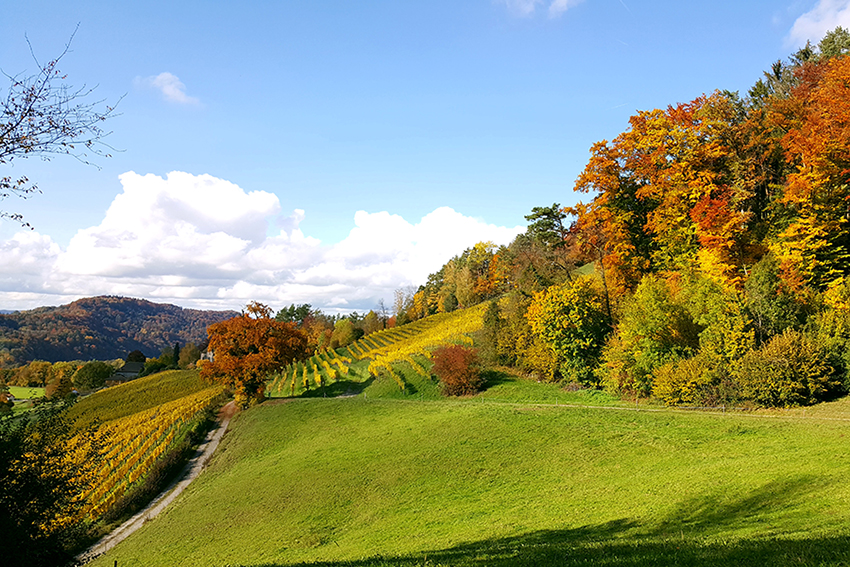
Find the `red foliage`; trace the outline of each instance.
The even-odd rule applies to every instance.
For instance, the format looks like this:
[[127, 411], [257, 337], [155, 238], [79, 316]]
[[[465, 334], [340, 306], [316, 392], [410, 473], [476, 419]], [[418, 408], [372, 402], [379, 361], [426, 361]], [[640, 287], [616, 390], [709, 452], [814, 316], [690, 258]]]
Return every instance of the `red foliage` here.
[[443, 394], [448, 395], [470, 395], [479, 391], [483, 383], [479, 370], [479, 365], [477, 353], [475, 349], [459, 345], [452, 345], [439, 348], [433, 352], [433, 369], [442, 384]]

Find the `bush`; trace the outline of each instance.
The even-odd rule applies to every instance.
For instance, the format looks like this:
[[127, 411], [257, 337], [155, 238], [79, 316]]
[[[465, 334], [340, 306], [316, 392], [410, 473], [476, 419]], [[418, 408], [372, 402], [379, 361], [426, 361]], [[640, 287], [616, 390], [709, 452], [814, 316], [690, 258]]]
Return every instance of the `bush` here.
[[775, 336], [760, 349], [748, 352], [735, 365], [734, 374], [740, 386], [742, 396], [767, 407], [785, 407], [801, 405], [809, 405], [829, 398], [842, 391], [842, 385], [834, 369], [828, 362], [827, 355], [816, 343], [797, 331], [786, 329], [783, 333]]
[[452, 345], [438, 348], [432, 354], [433, 369], [441, 383], [443, 394], [452, 396], [471, 395], [479, 391], [483, 383], [480, 373], [477, 350], [460, 345]]

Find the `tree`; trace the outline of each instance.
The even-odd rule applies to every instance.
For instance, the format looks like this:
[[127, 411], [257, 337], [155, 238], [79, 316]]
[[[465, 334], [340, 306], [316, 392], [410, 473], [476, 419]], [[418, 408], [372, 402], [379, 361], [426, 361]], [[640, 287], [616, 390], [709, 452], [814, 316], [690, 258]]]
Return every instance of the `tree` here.
[[[88, 165], [90, 155], [109, 157], [108, 147], [102, 140], [109, 134], [102, 129], [103, 122], [114, 115], [114, 106], [102, 107], [103, 101], [85, 102], [94, 90], [84, 86], [76, 89], [65, 83], [66, 77], [57, 67], [68, 51], [74, 34], [58, 57], [43, 64], [32, 54], [39, 72], [28, 76], [6, 75], [9, 81], [8, 91], [0, 100], [0, 164], [12, 164], [14, 160], [37, 156], [47, 161], [56, 155], [69, 155]], [[22, 176], [16, 179], [4, 175], [0, 179], [0, 201], [14, 195], [24, 199], [40, 191], [37, 184]], [[10, 218], [28, 227], [21, 214], [0, 210], [0, 218]]]
[[200, 349], [193, 343], [189, 341], [180, 351], [178, 362], [178, 366], [182, 369], [188, 368], [195, 364], [200, 358]]
[[46, 404], [34, 410], [29, 419], [5, 418], [0, 420], [0, 496], [0, 533], [3, 539], [3, 564], [11, 566], [33, 566], [66, 564], [71, 558], [70, 554], [86, 527], [76, 520], [86, 502], [78, 496], [93, 485], [100, 463], [97, 439], [93, 428], [80, 432], [75, 431], [62, 404]]
[[127, 354], [126, 360], [128, 362], [138, 362], [145, 363], [147, 359], [145, 355], [139, 350], [134, 350]]
[[597, 364], [607, 336], [610, 330], [610, 324], [601, 295], [590, 277], [584, 277], [570, 283], [552, 286], [536, 294], [528, 310], [527, 316], [533, 332], [541, 337], [552, 350], [560, 365], [560, 373], [568, 380], [588, 384], [593, 381], [593, 369]]
[[77, 370], [73, 376], [73, 381], [74, 385], [78, 390], [85, 391], [96, 389], [102, 387], [114, 371], [113, 366], [101, 361], [89, 361]]
[[201, 361], [200, 374], [205, 380], [222, 384], [234, 389], [236, 403], [243, 408], [255, 404], [264, 399], [265, 382], [269, 373], [295, 360], [303, 358], [309, 355], [308, 340], [306, 334], [296, 328], [294, 324], [277, 321], [271, 317], [271, 308], [253, 301], [246, 308], [242, 315], [208, 326], [209, 349], [213, 354], [213, 362]]

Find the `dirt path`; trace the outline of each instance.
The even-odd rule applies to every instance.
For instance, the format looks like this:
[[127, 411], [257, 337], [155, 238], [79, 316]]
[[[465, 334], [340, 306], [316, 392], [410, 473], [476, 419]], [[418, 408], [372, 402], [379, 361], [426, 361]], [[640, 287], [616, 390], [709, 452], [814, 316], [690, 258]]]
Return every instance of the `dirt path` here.
[[216, 449], [228, 426], [231, 419], [237, 411], [235, 404], [231, 401], [223, 407], [218, 416], [219, 426], [209, 433], [177, 480], [170, 485], [150, 504], [99, 541], [93, 546], [76, 557], [78, 564], [82, 565], [105, 553], [139, 529], [145, 522], [154, 518], [182, 493], [185, 488], [199, 475]]

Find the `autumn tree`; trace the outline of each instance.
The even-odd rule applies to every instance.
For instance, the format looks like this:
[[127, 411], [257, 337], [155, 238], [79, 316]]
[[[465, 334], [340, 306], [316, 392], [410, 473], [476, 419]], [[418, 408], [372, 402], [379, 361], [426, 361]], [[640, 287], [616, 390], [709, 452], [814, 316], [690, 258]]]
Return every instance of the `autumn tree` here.
[[213, 361], [201, 361], [200, 371], [202, 378], [210, 382], [220, 383], [234, 390], [236, 403], [243, 408], [255, 404], [264, 399], [265, 382], [269, 373], [293, 361], [309, 356], [308, 337], [293, 324], [273, 320], [271, 308], [257, 302], [248, 303], [242, 315], [208, 326], [209, 349], [213, 354]]
[[65, 405], [49, 403], [34, 409], [30, 419], [17, 419], [10, 417], [0, 419], [0, 501], [0, 533], [3, 539], [3, 564], [11, 566], [49, 566], [67, 564], [72, 558], [72, 551], [86, 534], [84, 525], [76, 520], [86, 502], [78, 496], [94, 484], [100, 463], [99, 454], [99, 442], [93, 428], [80, 432], [75, 429], [67, 414]]
[[527, 316], [534, 333], [543, 339], [558, 361], [560, 373], [566, 380], [588, 384], [593, 382], [593, 370], [597, 364], [610, 327], [602, 296], [594, 281], [587, 276], [570, 283], [552, 286], [536, 294], [528, 309]]

